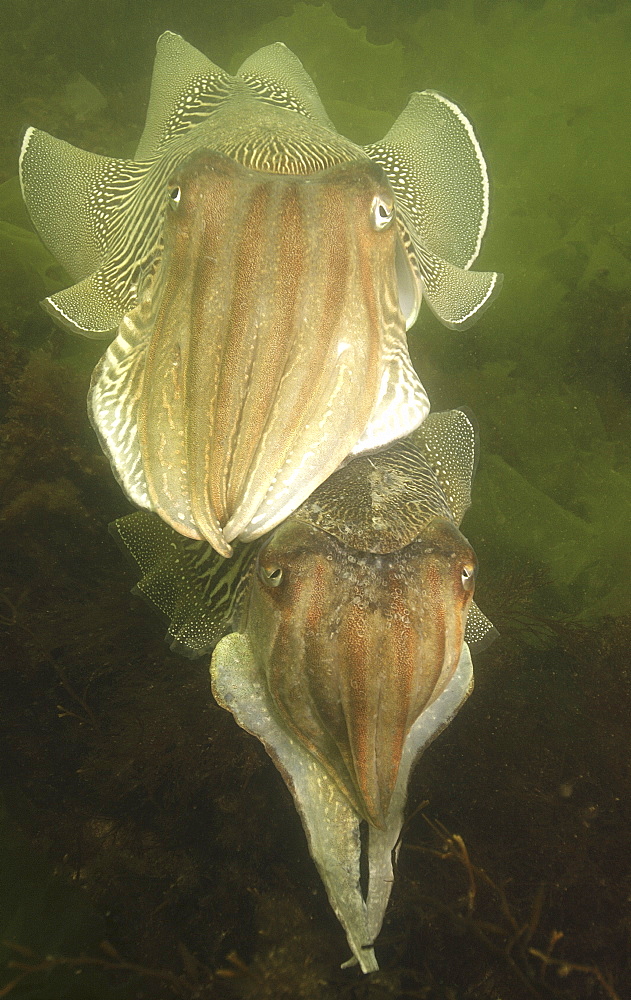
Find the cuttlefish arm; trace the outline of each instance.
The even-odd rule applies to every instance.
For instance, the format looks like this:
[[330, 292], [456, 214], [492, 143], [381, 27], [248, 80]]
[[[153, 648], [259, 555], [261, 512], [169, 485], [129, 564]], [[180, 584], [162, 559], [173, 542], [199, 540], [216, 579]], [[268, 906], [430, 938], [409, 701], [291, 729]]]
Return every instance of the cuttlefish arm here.
[[[152, 515], [140, 512], [116, 523], [115, 530], [144, 573], [138, 588], [170, 617], [169, 639], [195, 655], [214, 649], [211, 666], [213, 691], [218, 702], [232, 712], [241, 726], [260, 738], [286, 780], [304, 825], [311, 852], [355, 958], [365, 972], [377, 968], [372, 946], [381, 926], [392, 883], [392, 854], [399, 835], [411, 767], [425, 746], [446, 726], [472, 688], [470, 649], [488, 643], [495, 629], [472, 601], [474, 556], [456, 527], [468, 505], [475, 460], [475, 431], [464, 412], [431, 415], [417, 432], [378, 455], [357, 459], [335, 474], [283, 526], [266, 539], [239, 547], [235, 572], [209, 548], [176, 535]], [[367, 893], [362, 893], [360, 875], [364, 855], [369, 875]], [[367, 840], [360, 835], [361, 821], [368, 820]], [[370, 593], [355, 589], [358, 580]]]

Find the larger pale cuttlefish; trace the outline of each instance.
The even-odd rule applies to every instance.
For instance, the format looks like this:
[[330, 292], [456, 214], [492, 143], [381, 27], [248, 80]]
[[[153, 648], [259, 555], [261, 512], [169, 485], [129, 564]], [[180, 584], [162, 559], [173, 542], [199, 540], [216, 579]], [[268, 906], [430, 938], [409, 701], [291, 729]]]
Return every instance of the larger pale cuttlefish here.
[[416, 92], [383, 141], [361, 148], [336, 132], [301, 62], [280, 42], [260, 49], [231, 77], [177, 35], [167, 32], [159, 39], [146, 125], [133, 161], [87, 153], [32, 127], [25, 136], [19, 167], [24, 197], [36, 229], [77, 283], [45, 300], [45, 307], [65, 326], [89, 337], [116, 336], [95, 371], [89, 401], [91, 417], [121, 485], [134, 504], [155, 511], [183, 535], [207, 540], [225, 556], [233, 539], [252, 540], [278, 525], [349, 456], [379, 448], [418, 427], [429, 410], [428, 398], [409, 360], [405, 331], [416, 320], [422, 296], [446, 326], [462, 329], [488, 304], [499, 284], [498, 274], [471, 271], [488, 219], [488, 180], [484, 160], [470, 123], [454, 104], [433, 91]]
[[[366, 973], [377, 968], [373, 945], [382, 923], [393, 880], [392, 860], [399, 836], [411, 768], [421, 752], [452, 718], [473, 687], [470, 646], [487, 642], [494, 628], [473, 602], [476, 567], [475, 553], [457, 527], [469, 503], [475, 460], [475, 434], [469, 418], [461, 410], [432, 414], [414, 434], [374, 455], [357, 458], [338, 471], [266, 539], [237, 546], [233, 560], [223, 560], [208, 545], [179, 536], [154, 515], [142, 511], [115, 522], [114, 531], [132, 553], [144, 574], [137, 588], [170, 618], [169, 636], [173, 646], [197, 655], [215, 648], [210, 665], [214, 698], [232, 713], [242, 727], [259, 738], [286, 780], [303, 823], [312, 855], [357, 962]], [[369, 873], [367, 889], [362, 891], [360, 867]]]

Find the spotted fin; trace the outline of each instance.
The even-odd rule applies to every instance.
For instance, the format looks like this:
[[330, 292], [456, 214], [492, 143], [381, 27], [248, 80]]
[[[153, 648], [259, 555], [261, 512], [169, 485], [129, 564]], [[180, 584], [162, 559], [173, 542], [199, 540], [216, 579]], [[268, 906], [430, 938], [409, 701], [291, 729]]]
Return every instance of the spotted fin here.
[[476, 603], [472, 602], [468, 614], [465, 629], [465, 640], [473, 652], [477, 653], [487, 648], [498, 636], [499, 632], [486, 616], [480, 610]]
[[445, 327], [455, 330], [465, 330], [474, 323], [488, 306], [499, 291], [503, 278], [498, 273], [463, 270], [426, 250], [413, 236], [412, 240], [414, 247], [417, 266], [425, 299], [432, 311]]
[[195, 657], [209, 653], [223, 636], [232, 631], [239, 612], [252, 560], [259, 544], [237, 545], [233, 556], [229, 561], [220, 556], [206, 543], [185, 538], [163, 522], [157, 515], [144, 511], [139, 511], [114, 521], [110, 527], [113, 535], [131, 555], [143, 575], [135, 588], [170, 620], [166, 639], [173, 650]]
[[40, 130], [29, 128], [25, 134], [20, 159], [20, 177], [23, 195], [30, 215], [43, 241], [77, 283], [45, 299], [43, 305], [62, 326], [88, 337], [97, 338], [111, 335], [118, 325], [121, 317], [136, 301], [137, 284], [145, 264], [143, 218], [141, 213], [132, 232], [122, 231], [120, 223], [132, 209], [137, 187], [147, 173], [148, 165], [105, 157], [83, 151]]
[[476, 432], [472, 419], [460, 410], [431, 413], [416, 431], [374, 454], [361, 456], [347, 463], [317, 489], [296, 513], [296, 517], [332, 535], [344, 544], [360, 550], [383, 553], [397, 551], [412, 542], [434, 517], [447, 517], [459, 524], [470, 502], [472, 481], [476, 462]]
[[431, 413], [422, 426], [411, 438], [421, 443], [427, 460], [441, 486], [455, 522], [459, 526], [465, 513], [471, 503], [471, 487], [477, 464], [478, 444], [478, 433], [472, 417], [461, 409]]
[[[455, 521], [459, 526], [471, 502], [471, 488], [477, 465], [478, 451], [478, 433], [474, 418], [461, 409], [431, 413], [422, 426], [411, 438], [422, 442], [425, 456], [439, 482]], [[465, 630], [465, 640], [473, 652], [479, 652], [489, 646], [499, 634], [497, 630], [473, 601], [468, 612]]]
[[246, 81], [249, 91], [267, 102], [296, 112], [319, 123], [334, 132], [334, 127], [324, 108], [312, 79], [305, 70], [300, 60], [281, 42], [277, 42], [260, 49], [251, 55], [239, 68], [238, 77]]
[[413, 94], [404, 110], [381, 142], [364, 147], [367, 154], [385, 169], [394, 191], [398, 209], [410, 237], [415, 265], [427, 302], [444, 325], [454, 329], [465, 329], [492, 300], [501, 285], [501, 276], [494, 272], [468, 272], [478, 254], [487, 223], [489, 207], [489, 183], [485, 161], [471, 124], [456, 105], [438, 93], [429, 90]]
[[216, 107], [224, 101], [231, 91], [230, 76], [177, 34], [166, 30], [158, 39], [145, 126], [135, 156], [135, 160], [150, 160], [160, 155], [166, 145], [196, 125]]

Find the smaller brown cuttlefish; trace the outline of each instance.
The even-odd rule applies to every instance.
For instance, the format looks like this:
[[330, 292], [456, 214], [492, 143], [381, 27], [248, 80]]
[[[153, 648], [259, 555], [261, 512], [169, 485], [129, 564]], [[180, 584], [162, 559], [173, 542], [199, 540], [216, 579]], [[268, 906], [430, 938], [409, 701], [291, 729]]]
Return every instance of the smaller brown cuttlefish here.
[[382, 141], [361, 148], [336, 131], [300, 61], [281, 42], [259, 49], [231, 76], [173, 32], [159, 38], [146, 125], [133, 160], [87, 153], [32, 127], [25, 134], [20, 161], [22, 191], [34, 226], [75, 282], [43, 302], [55, 320], [76, 333], [113, 340], [93, 374], [88, 411], [119, 483], [136, 506], [155, 511], [181, 534], [206, 541], [226, 557], [234, 540], [254, 541], [285, 519], [348, 457], [380, 448], [417, 428], [430, 410], [427, 395], [409, 360], [406, 332], [416, 319], [423, 297], [444, 325], [463, 330], [490, 302], [500, 285], [498, 273], [472, 271], [488, 219], [489, 187], [485, 162], [470, 122], [455, 104], [431, 90], [415, 93]]
[[[381, 927], [393, 880], [392, 858], [400, 834], [410, 772], [421, 752], [453, 717], [473, 687], [470, 648], [488, 642], [495, 629], [473, 602], [477, 558], [458, 526], [469, 504], [476, 454], [476, 436], [471, 421], [462, 410], [431, 414], [419, 429], [376, 455], [357, 458], [335, 473], [280, 526], [259, 541], [237, 546], [233, 560], [223, 560], [210, 546], [178, 535], [155, 515], [141, 511], [114, 522], [113, 531], [133, 555], [143, 574], [137, 589], [168, 616], [171, 646], [196, 656], [213, 650], [211, 664], [212, 689], [217, 702], [231, 712], [240, 726], [260, 739], [289, 786], [304, 827], [310, 850], [356, 961], [365, 973], [379, 968], [372, 947]], [[367, 890], [362, 892], [361, 866], [368, 872]], [[364, 820], [368, 835], [359, 835]]]

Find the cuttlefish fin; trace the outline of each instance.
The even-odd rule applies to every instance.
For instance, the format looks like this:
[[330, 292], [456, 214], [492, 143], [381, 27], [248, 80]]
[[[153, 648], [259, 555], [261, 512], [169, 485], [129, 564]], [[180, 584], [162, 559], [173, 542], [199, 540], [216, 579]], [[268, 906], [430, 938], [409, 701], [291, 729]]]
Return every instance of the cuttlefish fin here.
[[403, 208], [423, 246], [432, 253], [449, 259], [460, 268], [468, 269], [477, 257], [488, 220], [489, 202], [489, 183], [485, 160], [470, 122], [456, 105], [435, 91], [429, 90], [412, 94], [406, 106], [381, 142], [364, 147], [368, 155], [380, 164], [387, 173], [399, 206]]
[[335, 132], [336, 131], [326, 112], [312, 80], [297, 57], [281, 42], [277, 42], [260, 49], [246, 59], [239, 69], [237, 76], [247, 81], [249, 90], [266, 101], [299, 113], [321, 124]]
[[197, 125], [213, 111], [238, 93], [239, 88], [246, 87], [249, 94], [274, 105], [290, 109], [333, 129], [312, 81], [299, 59], [281, 42], [264, 47], [245, 60], [235, 77], [230, 76], [177, 34], [167, 31], [160, 36], [157, 43], [150, 98], [145, 127], [135, 155], [135, 160], [146, 160], [158, 156], [169, 143]]
[[400, 217], [412, 245], [415, 268], [427, 302], [443, 324], [454, 329], [463, 329], [473, 322], [500, 289], [501, 276], [494, 272], [468, 272], [478, 254], [488, 219], [489, 201], [489, 184], [485, 161], [471, 124], [461, 110], [452, 102], [434, 91], [422, 91], [412, 95], [406, 107], [382, 141], [364, 147], [367, 154], [383, 167], [393, 188]]
[[46, 245], [73, 278], [78, 281], [96, 270], [103, 264], [103, 250], [98, 229], [93, 226], [87, 207], [94, 194], [107, 176], [113, 162], [110, 158], [79, 149], [38, 129], [28, 128], [24, 136], [19, 165], [22, 191], [32, 220]]
[[157, 40], [150, 96], [145, 125], [135, 156], [135, 160], [147, 160], [158, 156], [170, 141], [179, 137], [202, 120], [231, 94], [232, 89], [230, 76], [177, 34], [166, 30]]
[[[422, 425], [408, 440], [422, 446], [425, 457], [437, 478], [455, 522], [459, 526], [471, 502], [471, 488], [477, 465], [479, 445], [477, 425], [473, 416], [465, 411], [457, 409], [430, 414]], [[467, 617], [465, 629], [465, 640], [470, 648], [477, 653], [488, 647], [499, 634], [497, 630], [476, 604], [472, 601]]]
[[232, 559], [228, 560], [217, 554], [208, 543], [191, 540], [177, 533], [156, 515], [145, 511], [139, 511], [115, 521], [110, 526], [110, 531], [137, 563], [142, 575], [135, 589], [169, 619], [167, 640], [173, 650], [194, 657], [209, 653], [223, 636], [230, 632], [238, 615], [251, 566], [258, 544], [236, 545]]
[[475, 602], [472, 602], [468, 614], [465, 629], [465, 640], [472, 650], [477, 653], [487, 648], [497, 637], [499, 633], [495, 627], [479, 608]]
[[33, 222], [44, 243], [77, 283], [44, 300], [43, 305], [62, 324], [73, 331], [92, 338], [110, 335], [117, 327], [121, 317], [135, 302], [137, 285], [143, 264], [143, 231], [130, 238], [126, 227], [120, 227], [120, 221], [131, 208], [135, 191], [149, 169], [149, 165], [105, 157], [79, 149], [40, 130], [29, 128], [24, 137], [20, 159], [20, 178], [23, 196]]
[[412, 232], [412, 239], [424, 297], [431, 310], [445, 327], [455, 330], [465, 330], [477, 320], [482, 312], [489, 306], [499, 291], [504, 277], [496, 272], [467, 271], [457, 267], [448, 261], [430, 253], [421, 244], [416, 241]]
[[410, 441], [419, 444], [442, 489], [449, 508], [457, 525], [461, 523], [463, 517], [471, 502], [471, 487], [477, 463], [478, 445], [478, 433], [472, 416], [459, 409], [431, 413], [418, 430], [410, 437]]
[[102, 271], [97, 271], [85, 279], [42, 300], [40, 304], [59, 324], [71, 332], [79, 334], [91, 339], [109, 338], [115, 331], [123, 311], [126, 307], [124, 299], [118, 295], [115, 280], [108, 281], [108, 275]]
[[[404, 747], [397, 781], [383, 829], [369, 826], [367, 843], [362, 844], [359, 816], [329, 774], [304, 746], [291, 736], [282, 722], [257, 665], [246, 636], [234, 632], [222, 639], [216, 647], [211, 664], [212, 690], [217, 702], [232, 713], [240, 726], [260, 739], [288, 785], [304, 827], [310, 851], [326, 890], [332, 907], [346, 934], [354, 958], [345, 965], [358, 963], [364, 973], [378, 970], [373, 943], [381, 928], [393, 881], [392, 858], [401, 830], [410, 772], [420, 753], [451, 720], [472, 689], [472, 667], [468, 646], [464, 646], [456, 672], [450, 684], [412, 726]], [[368, 890], [364, 897], [361, 886], [362, 853], [367, 860]]]

